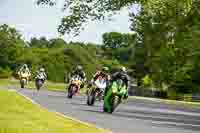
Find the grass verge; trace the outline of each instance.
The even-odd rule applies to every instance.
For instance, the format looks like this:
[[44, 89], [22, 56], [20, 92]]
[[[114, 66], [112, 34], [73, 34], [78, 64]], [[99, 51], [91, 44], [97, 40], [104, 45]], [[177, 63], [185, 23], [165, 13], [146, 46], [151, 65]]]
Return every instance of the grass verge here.
[[[46, 81], [42, 88], [43, 90], [44, 88], [51, 91], [66, 91], [66, 87], [68, 87], [68, 85], [63, 83], [57, 83], [49, 81]], [[11, 86], [15, 87], [20, 88], [20, 85], [19, 80], [13, 79], [0, 79], [0, 87], [8, 88], [6, 87]], [[28, 83], [29, 84], [24, 87], [30, 89], [35, 89], [35, 83], [32, 81]], [[79, 91], [82, 93], [86, 93], [87, 88], [85, 84], [85, 87]]]
[[[57, 91], [65, 91], [66, 85], [67, 84], [61, 83], [56, 83], [48, 81], [46, 81], [43, 87], [44, 88], [48, 89], [46, 90]], [[20, 85], [19, 80], [13, 79], [0, 79], [0, 86], [2, 87], [15, 86], [19, 88], [20, 88]], [[32, 82], [29, 82], [27, 86], [24, 87], [30, 89], [35, 89], [35, 82], [31, 81]]]
[[5, 90], [0, 90], [0, 103], [1, 107], [0, 112], [0, 133], [106, 133], [106, 131], [104, 131], [100, 130], [95, 127], [89, 125], [85, 125], [79, 122], [68, 119], [65, 118], [52, 112], [48, 112], [48, 111], [38, 106], [33, 104], [29, 101], [15, 92], [9, 92]]

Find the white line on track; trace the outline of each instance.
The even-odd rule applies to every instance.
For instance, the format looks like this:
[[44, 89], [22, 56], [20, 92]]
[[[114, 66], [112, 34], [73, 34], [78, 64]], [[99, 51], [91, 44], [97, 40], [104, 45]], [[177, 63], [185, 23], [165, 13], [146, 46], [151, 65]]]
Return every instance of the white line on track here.
[[172, 122], [168, 122], [156, 121], [151, 122], [154, 124], [163, 124], [170, 125], [183, 126], [188, 126], [199, 127], [200, 129], [200, 125], [194, 124], [188, 124], [182, 123]]

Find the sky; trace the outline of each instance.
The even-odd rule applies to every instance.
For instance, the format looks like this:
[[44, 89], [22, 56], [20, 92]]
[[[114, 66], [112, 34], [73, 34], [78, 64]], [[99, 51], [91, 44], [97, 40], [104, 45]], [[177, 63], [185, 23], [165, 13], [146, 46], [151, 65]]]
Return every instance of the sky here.
[[[44, 36], [48, 38], [49, 39], [58, 37], [59, 35], [57, 31], [57, 27], [59, 24], [61, 19], [64, 15], [68, 14], [61, 11], [62, 4], [62, 0], [59, 0], [58, 4], [54, 7], [48, 8], [50, 7], [40, 7], [35, 4], [34, 3], [35, 0], [0, 0], [0, 24], [7, 24], [16, 28], [23, 36], [23, 40], [24, 38], [27, 42], [28, 41], [33, 37], [39, 37]], [[122, 32], [126, 33], [130, 32], [129, 25], [130, 24], [128, 14], [128, 9], [124, 9], [119, 14], [112, 17], [112, 21], [104, 20], [106, 21], [98, 21], [92, 22], [88, 24], [84, 31], [81, 32], [79, 36], [75, 37], [69, 36], [70, 35], [65, 35], [62, 37], [65, 41], [69, 42], [70, 41], [76, 41], [96, 43], [101, 43], [102, 41], [102, 34], [106, 32], [111, 32], [113, 31], [118, 32]]]

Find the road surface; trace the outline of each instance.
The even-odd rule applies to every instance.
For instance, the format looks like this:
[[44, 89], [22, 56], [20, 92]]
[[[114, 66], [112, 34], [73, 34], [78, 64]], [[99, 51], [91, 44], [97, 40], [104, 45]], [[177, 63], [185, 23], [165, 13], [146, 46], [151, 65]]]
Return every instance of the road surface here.
[[34, 90], [22, 89], [17, 89], [17, 91], [26, 96], [32, 99], [36, 102], [52, 111], [59, 112], [71, 117], [90, 123], [97, 125], [99, 127], [111, 130], [114, 133], [200, 133], [200, 108], [195, 107], [191, 107], [180, 105], [181, 106], [175, 105], [165, 104], [153, 101], [143, 100], [130, 99], [119, 106], [116, 111], [112, 114], [103, 113], [102, 108], [102, 103], [97, 102], [93, 107], [86, 106], [86, 96], [74, 96], [73, 99], [67, 99], [65, 92], [53, 92], [42, 90], [38, 93]]

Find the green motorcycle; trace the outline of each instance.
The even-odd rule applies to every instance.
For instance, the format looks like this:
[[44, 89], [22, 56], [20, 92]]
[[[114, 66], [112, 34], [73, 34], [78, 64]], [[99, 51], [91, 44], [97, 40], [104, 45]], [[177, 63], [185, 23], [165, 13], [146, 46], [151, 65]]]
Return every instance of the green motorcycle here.
[[112, 113], [121, 102], [123, 97], [126, 95], [127, 91], [126, 86], [121, 79], [117, 79], [117, 80], [112, 82], [105, 94], [104, 99], [104, 103], [103, 108], [104, 112]]

